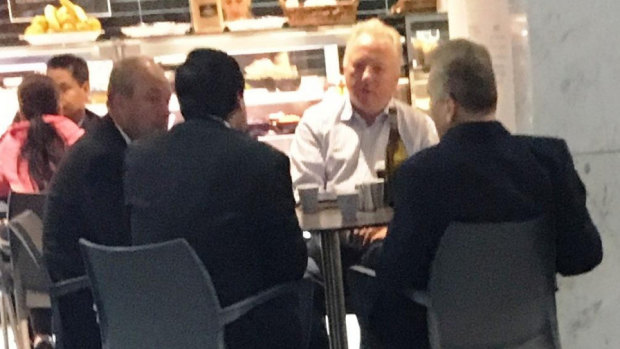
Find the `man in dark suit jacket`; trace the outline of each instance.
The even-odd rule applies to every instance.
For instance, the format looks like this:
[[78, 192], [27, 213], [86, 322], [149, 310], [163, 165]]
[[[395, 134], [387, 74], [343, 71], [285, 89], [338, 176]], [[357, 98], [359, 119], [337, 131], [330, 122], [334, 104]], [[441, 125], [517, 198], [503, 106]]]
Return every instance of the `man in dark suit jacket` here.
[[102, 118], [97, 115], [86, 108], [90, 93], [89, 71], [87, 63], [83, 58], [69, 54], [62, 54], [51, 58], [47, 63], [47, 75], [55, 81], [59, 88], [60, 92], [62, 110], [62, 114], [73, 120], [77, 124], [88, 132], [92, 131], [98, 124], [102, 122]]
[[[431, 113], [442, 138], [438, 145], [422, 151], [406, 161], [399, 170], [396, 180], [395, 216], [390, 226], [377, 271], [379, 281], [392, 290], [407, 289], [426, 289], [429, 277], [429, 269], [442, 236], [451, 222], [490, 222], [523, 221], [543, 215], [549, 218], [557, 235], [557, 272], [567, 276], [586, 272], [598, 265], [603, 257], [600, 235], [591, 220], [585, 204], [586, 196], [585, 189], [574, 168], [571, 156], [565, 142], [559, 139], [537, 137], [513, 136], [495, 119], [497, 92], [489, 52], [482, 46], [462, 39], [451, 41], [438, 48], [432, 57], [428, 88], [431, 99]], [[375, 304], [374, 325], [389, 348], [422, 348], [427, 347], [425, 309], [409, 303], [409, 314], [402, 313], [393, 297], [383, 295]], [[403, 325], [409, 327], [409, 332], [401, 333]], [[402, 317], [395, 320], [395, 312]]]
[[[169, 112], [168, 104], [171, 93], [169, 84], [162, 69], [151, 60], [141, 57], [135, 57], [118, 62], [111, 73], [108, 91], [108, 105], [109, 113], [102, 122], [75, 144], [66, 156], [55, 177], [47, 200], [44, 224], [44, 257], [53, 281], [59, 281], [80, 276], [85, 274], [78, 243], [80, 238], [106, 245], [130, 245], [129, 219], [125, 209], [122, 181], [125, 151], [129, 142], [166, 129]], [[72, 348], [84, 349], [101, 347], [99, 334], [92, 306], [93, 302], [90, 291], [84, 291], [62, 298], [59, 302], [62, 320], [62, 339], [65, 349]]]
[[[131, 213], [133, 244], [153, 243], [176, 238], [185, 238], [201, 259], [212, 277], [221, 304], [225, 306], [280, 283], [301, 279], [307, 263], [307, 253], [295, 213], [288, 158], [273, 148], [250, 138], [235, 128], [243, 128], [246, 119], [243, 99], [244, 79], [235, 60], [221, 51], [202, 49], [190, 53], [185, 63], [177, 69], [175, 82], [181, 110], [186, 122], [173, 127], [169, 133], [130, 147], [126, 159], [127, 167], [125, 191]], [[299, 348], [302, 332], [296, 312], [296, 298], [284, 299], [263, 304], [226, 328], [225, 338], [228, 348]]]

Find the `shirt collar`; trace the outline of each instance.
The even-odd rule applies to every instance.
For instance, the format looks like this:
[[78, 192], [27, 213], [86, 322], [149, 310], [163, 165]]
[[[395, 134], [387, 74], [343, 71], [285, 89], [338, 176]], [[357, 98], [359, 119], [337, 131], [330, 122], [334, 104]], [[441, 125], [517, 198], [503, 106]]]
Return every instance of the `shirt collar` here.
[[132, 140], [131, 139], [122, 129], [115, 121], [114, 124], [117, 129], [127, 144], [127, 145], [131, 144]]
[[[359, 114], [354, 111], [349, 97], [347, 97], [342, 108], [340, 116], [341, 121], [345, 122], [351, 120], [354, 116], [359, 120], [364, 121]], [[395, 107], [395, 103], [393, 97], [385, 107], [382, 114], [377, 117], [388, 116], [390, 108]]]

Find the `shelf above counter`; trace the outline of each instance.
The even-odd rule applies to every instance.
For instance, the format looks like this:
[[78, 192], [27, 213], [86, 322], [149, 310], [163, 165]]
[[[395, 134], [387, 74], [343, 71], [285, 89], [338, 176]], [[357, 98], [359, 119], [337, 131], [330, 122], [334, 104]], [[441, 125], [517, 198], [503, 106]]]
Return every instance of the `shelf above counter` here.
[[216, 48], [226, 52], [231, 55], [300, 50], [322, 48], [328, 45], [344, 46], [351, 32], [351, 26], [325, 26], [321, 27], [300, 29], [296, 28], [287, 28], [274, 30], [238, 32], [230, 32], [218, 34], [211, 34], [191, 35], [172, 37], [158, 37], [139, 39], [126, 39], [122, 41], [129, 47], [134, 46], [140, 46], [140, 53], [146, 55], [154, 57], [159, 56], [169, 56], [170, 52], [185, 55], [194, 49], [207, 47]]

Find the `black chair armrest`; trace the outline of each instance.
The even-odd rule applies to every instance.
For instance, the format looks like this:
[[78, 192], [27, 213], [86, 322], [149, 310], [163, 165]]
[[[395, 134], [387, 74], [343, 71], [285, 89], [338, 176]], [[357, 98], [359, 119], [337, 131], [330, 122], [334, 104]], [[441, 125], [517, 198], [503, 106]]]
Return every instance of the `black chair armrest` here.
[[363, 274], [370, 277], [376, 277], [376, 273], [375, 270], [365, 267], [361, 265], [354, 265], [348, 268], [351, 270], [362, 274]]
[[301, 281], [297, 281], [295, 282], [290, 282], [277, 285], [263, 291], [226, 307], [222, 309], [220, 314], [223, 324], [228, 324], [238, 319], [256, 306], [260, 305], [280, 296], [285, 294], [298, 292], [301, 286]]
[[50, 288], [50, 296], [56, 298], [72, 293], [76, 292], [81, 290], [90, 288], [90, 282], [87, 276], [82, 276], [74, 278], [69, 279], [53, 284]]

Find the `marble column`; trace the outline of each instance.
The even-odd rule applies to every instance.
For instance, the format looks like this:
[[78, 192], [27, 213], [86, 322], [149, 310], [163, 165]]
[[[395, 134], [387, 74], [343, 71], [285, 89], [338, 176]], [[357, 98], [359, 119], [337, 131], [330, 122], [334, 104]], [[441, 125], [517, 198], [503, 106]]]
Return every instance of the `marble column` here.
[[602, 265], [586, 275], [559, 279], [558, 314], [563, 347], [567, 349], [587, 349], [620, 348], [620, 221], [620, 20], [620, 1], [616, 0], [527, 0], [527, 13], [533, 105], [529, 133], [556, 136], [566, 139], [574, 156], [575, 164], [588, 190], [588, 207], [602, 235], [605, 256]]

